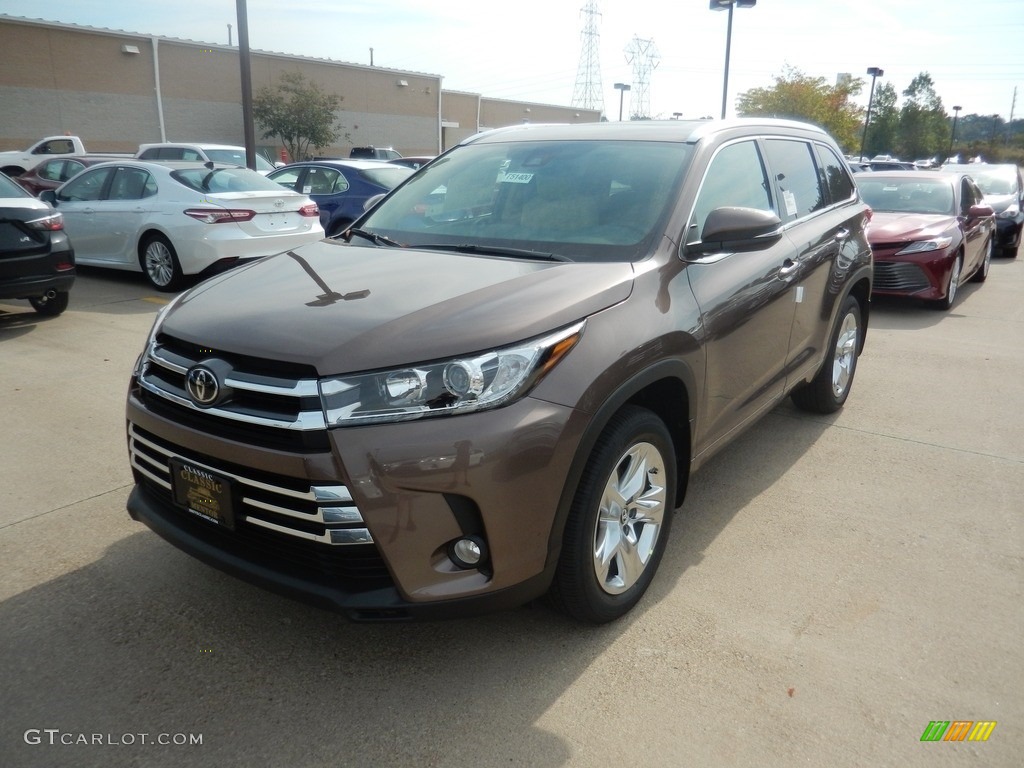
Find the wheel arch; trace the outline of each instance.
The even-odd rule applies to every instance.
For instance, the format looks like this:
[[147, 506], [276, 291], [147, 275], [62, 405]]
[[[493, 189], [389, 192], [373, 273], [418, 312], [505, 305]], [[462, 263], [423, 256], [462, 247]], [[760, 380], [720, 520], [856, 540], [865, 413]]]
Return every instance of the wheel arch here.
[[593, 414], [580, 440], [564, 485], [549, 538], [546, 570], [553, 576], [562, 547], [565, 525], [585, 467], [599, 437], [615, 414], [628, 405], [636, 405], [652, 411], [664, 422], [672, 438], [677, 481], [673, 510], [682, 503], [687, 487], [692, 446], [693, 397], [695, 378], [690, 368], [680, 360], [663, 360], [622, 383]]

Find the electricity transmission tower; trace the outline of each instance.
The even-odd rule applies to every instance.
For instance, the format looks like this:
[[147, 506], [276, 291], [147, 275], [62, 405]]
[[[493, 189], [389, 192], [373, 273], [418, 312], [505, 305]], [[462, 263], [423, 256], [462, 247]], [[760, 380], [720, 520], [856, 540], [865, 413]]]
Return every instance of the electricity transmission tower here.
[[584, 18], [584, 23], [581, 35], [581, 51], [576, 82], [571, 106], [587, 109], [594, 109], [604, 112], [604, 104], [600, 65], [599, 34], [598, 27], [600, 14], [597, 0], [589, 0], [581, 11]]
[[632, 84], [633, 96], [631, 101], [634, 106], [633, 118], [650, 119], [650, 82], [651, 74], [661, 60], [653, 39], [642, 39], [635, 36], [625, 50], [627, 63], [633, 64], [633, 80]]

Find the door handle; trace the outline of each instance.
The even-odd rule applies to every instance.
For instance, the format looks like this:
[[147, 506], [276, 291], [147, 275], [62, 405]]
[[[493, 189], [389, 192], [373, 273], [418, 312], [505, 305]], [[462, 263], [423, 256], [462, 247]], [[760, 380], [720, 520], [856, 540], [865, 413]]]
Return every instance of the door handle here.
[[786, 279], [794, 276], [799, 267], [799, 263], [787, 258], [779, 270], [779, 278]]

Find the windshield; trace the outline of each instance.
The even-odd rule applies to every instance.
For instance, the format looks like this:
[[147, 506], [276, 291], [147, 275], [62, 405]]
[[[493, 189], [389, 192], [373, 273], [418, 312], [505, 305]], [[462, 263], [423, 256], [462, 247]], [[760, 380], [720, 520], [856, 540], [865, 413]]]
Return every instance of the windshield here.
[[392, 189], [411, 175], [415, 169], [405, 167], [381, 165], [383, 167], [364, 170], [362, 172], [367, 179], [378, 185], [387, 189]]
[[284, 192], [282, 186], [252, 170], [232, 167], [210, 170], [204, 167], [176, 170], [170, 175], [177, 181], [197, 191], [210, 193], [233, 192], [267, 191], [280, 193]]
[[858, 186], [863, 200], [875, 211], [955, 215], [953, 189], [949, 182], [938, 180], [875, 180], [868, 176], [858, 176]]
[[985, 195], [1009, 195], [1017, 193], [1017, 181], [1015, 172], [1000, 171], [990, 171], [976, 172], [972, 174], [978, 186]]
[[390, 196], [360, 224], [360, 228], [409, 246], [470, 246], [477, 252], [486, 252], [488, 248], [552, 254], [577, 261], [637, 260], [646, 256], [676, 198], [678, 186], [692, 151], [686, 144], [630, 141], [516, 141], [504, 143], [482, 143], [463, 146], [431, 163]]

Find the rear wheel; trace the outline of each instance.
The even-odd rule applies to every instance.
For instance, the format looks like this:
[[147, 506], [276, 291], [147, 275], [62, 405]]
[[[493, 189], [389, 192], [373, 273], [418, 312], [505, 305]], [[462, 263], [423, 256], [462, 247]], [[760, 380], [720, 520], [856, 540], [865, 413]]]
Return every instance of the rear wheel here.
[[584, 470], [565, 529], [563, 547], [550, 597], [556, 607], [578, 620], [603, 624], [624, 615], [639, 601], [653, 579], [666, 545], [676, 489], [676, 466], [671, 436], [661, 419], [646, 409], [628, 406], [614, 416], [598, 440]]
[[140, 263], [147, 278], [154, 287], [161, 291], [174, 291], [179, 289], [183, 281], [183, 274], [175, 250], [169, 241], [163, 235], [151, 235], [142, 244], [140, 259]]
[[813, 380], [792, 392], [791, 397], [795, 405], [803, 410], [818, 413], [832, 413], [840, 409], [848, 397], [855, 375], [861, 336], [861, 311], [859, 303], [853, 296], [847, 295], [830, 338], [830, 354]]
[[31, 306], [40, 314], [46, 316], [56, 316], [61, 314], [67, 309], [69, 302], [69, 293], [66, 291], [58, 291], [52, 296], [33, 297], [29, 299]]

